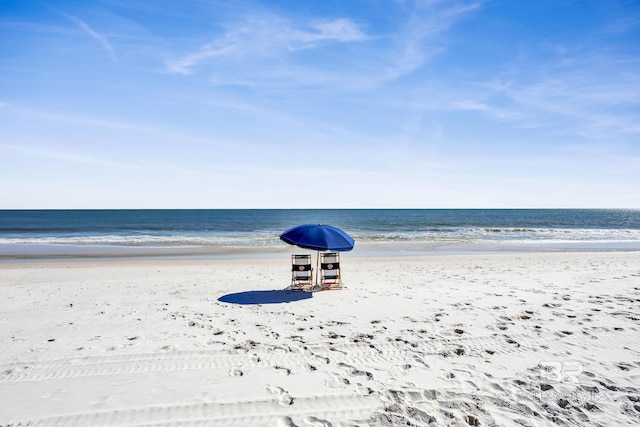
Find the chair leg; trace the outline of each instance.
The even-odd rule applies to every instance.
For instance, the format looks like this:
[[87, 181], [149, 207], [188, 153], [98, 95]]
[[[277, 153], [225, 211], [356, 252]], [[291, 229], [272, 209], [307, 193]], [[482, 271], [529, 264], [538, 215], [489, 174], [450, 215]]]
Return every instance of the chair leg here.
[[330, 283], [323, 283], [320, 287], [324, 290], [337, 290], [342, 289], [342, 283], [340, 282], [332, 282]]

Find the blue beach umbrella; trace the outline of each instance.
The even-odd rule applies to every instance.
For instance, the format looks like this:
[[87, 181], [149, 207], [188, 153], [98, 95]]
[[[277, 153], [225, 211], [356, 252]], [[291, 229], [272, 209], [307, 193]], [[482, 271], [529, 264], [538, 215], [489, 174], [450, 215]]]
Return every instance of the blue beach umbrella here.
[[[280, 235], [280, 239], [291, 245], [295, 245], [299, 247], [318, 251], [316, 268], [318, 267], [320, 251], [349, 251], [353, 249], [355, 243], [353, 238], [339, 228], [323, 224], [303, 224], [291, 228], [287, 230]], [[316, 273], [316, 286], [318, 277]]]
[[347, 233], [340, 229], [329, 225], [319, 224], [303, 224], [289, 229], [280, 235], [280, 239], [290, 244], [303, 248], [321, 251], [348, 251], [352, 250], [355, 242]]

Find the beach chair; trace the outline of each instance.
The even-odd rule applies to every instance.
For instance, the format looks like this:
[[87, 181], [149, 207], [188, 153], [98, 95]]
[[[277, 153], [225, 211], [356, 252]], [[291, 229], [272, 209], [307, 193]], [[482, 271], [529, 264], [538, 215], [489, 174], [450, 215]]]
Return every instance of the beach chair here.
[[322, 253], [320, 260], [320, 273], [321, 289], [341, 289], [342, 287], [340, 267], [340, 260], [339, 253], [334, 253], [331, 252], [327, 253]]
[[292, 255], [292, 279], [290, 289], [293, 290], [303, 290], [307, 287], [313, 287], [313, 272], [311, 260], [311, 255], [307, 254], [305, 255]]

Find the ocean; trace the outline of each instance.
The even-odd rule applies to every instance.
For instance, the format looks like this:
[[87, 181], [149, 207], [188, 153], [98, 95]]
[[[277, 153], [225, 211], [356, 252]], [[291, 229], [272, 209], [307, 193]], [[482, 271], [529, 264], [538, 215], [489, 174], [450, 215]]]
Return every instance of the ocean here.
[[298, 224], [313, 223], [331, 224], [348, 232], [356, 241], [356, 250], [386, 254], [405, 253], [542, 250], [640, 250], [640, 210], [614, 209], [212, 209], [206, 210], [0, 210], [0, 259], [49, 255], [104, 253], [106, 247], [112, 255], [118, 251], [136, 254], [135, 248], [154, 249], [148, 253], [157, 254], [179, 250], [197, 249], [194, 253], [219, 256], [230, 253], [266, 253], [279, 250], [287, 245], [277, 237], [285, 230]]

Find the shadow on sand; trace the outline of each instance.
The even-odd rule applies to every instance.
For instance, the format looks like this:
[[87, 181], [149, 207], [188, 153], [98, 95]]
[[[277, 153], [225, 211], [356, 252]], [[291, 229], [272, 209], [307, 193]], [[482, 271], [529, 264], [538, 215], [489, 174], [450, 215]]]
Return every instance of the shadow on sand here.
[[257, 290], [228, 294], [220, 297], [217, 301], [228, 303], [244, 305], [261, 304], [272, 304], [287, 303], [312, 298], [312, 292], [281, 290]]

